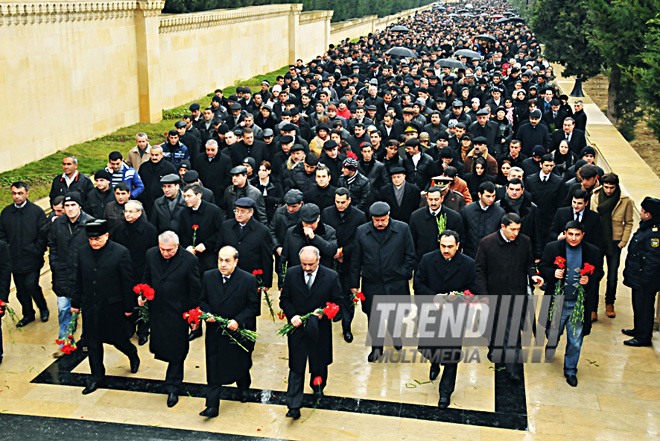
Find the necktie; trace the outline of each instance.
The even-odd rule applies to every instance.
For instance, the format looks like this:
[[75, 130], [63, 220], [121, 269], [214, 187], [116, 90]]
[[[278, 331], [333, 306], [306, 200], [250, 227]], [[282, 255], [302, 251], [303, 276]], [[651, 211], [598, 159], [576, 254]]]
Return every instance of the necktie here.
[[575, 213], [575, 221], [579, 221], [578, 222], [580, 221], [580, 217], [579, 213]]
[[223, 284], [226, 284], [228, 280], [228, 277], [227, 276], [223, 276]]
[[306, 284], [308, 289], [311, 289], [312, 285], [312, 275], [310, 274], [308, 274], [306, 275], [307, 279]]
[[547, 182], [548, 176], [544, 176], [543, 178], [543, 182]]

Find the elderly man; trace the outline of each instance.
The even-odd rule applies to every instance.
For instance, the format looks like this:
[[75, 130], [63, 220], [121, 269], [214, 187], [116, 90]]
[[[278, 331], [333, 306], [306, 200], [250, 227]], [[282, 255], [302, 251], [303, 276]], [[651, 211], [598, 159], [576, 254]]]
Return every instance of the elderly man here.
[[169, 161], [163, 161], [163, 148], [159, 145], [151, 146], [150, 155], [150, 160], [141, 165], [139, 173], [144, 186], [144, 190], [140, 195], [139, 199], [143, 204], [150, 219], [152, 215], [152, 208], [156, 199], [162, 197], [163, 193], [161, 185], [161, 180], [164, 176], [177, 173], [177, 169]]
[[205, 149], [205, 153], [198, 156], [194, 161], [195, 169], [199, 174], [199, 178], [204, 185], [213, 192], [216, 201], [220, 202], [223, 200], [225, 189], [230, 185], [231, 181], [230, 171], [232, 168], [232, 162], [230, 157], [226, 154], [218, 151], [218, 144], [216, 140], [211, 139], [206, 142]]
[[[306, 366], [309, 360], [310, 386], [315, 392], [318, 400], [323, 396], [322, 390], [327, 386], [328, 366], [333, 362], [331, 320], [313, 314], [303, 326], [301, 316], [326, 306], [326, 302], [340, 303], [341, 287], [338, 274], [332, 270], [320, 265], [321, 256], [319, 250], [314, 245], [301, 248], [298, 257], [300, 265], [289, 267], [280, 299], [280, 305], [289, 322], [296, 328], [288, 337], [289, 376], [286, 397], [288, 412], [285, 416], [299, 420], [303, 397], [303, 384]], [[320, 384], [315, 384], [314, 379], [320, 376]]]
[[[356, 238], [356, 245], [351, 266], [351, 291], [356, 294], [361, 284], [365, 299], [362, 303], [362, 308], [366, 315], [369, 323], [374, 296], [387, 295], [409, 295], [409, 281], [412, 277], [416, 261], [414, 243], [408, 224], [390, 218], [390, 206], [384, 202], [377, 202], [372, 204], [369, 211], [372, 221], [358, 227]], [[375, 362], [381, 357], [383, 348], [382, 341], [377, 341], [374, 337], [374, 345], [368, 357], [368, 362]], [[393, 339], [396, 350], [401, 348], [401, 341], [398, 337]], [[393, 323], [388, 323], [388, 329], [392, 335]]]
[[131, 373], [137, 373], [140, 361], [136, 347], [129, 341], [129, 330], [126, 318], [133, 313], [135, 295], [133, 291], [134, 281], [129, 250], [124, 247], [109, 240], [107, 221], [99, 220], [85, 224], [85, 230], [89, 244], [82, 247], [78, 254], [76, 285], [71, 301], [71, 313], [79, 313], [82, 309], [83, 325], [88, 350], [91, 378], [82, 392], [85, 395], [93, 392], [105, 384], [105, 370], [103, 362], [103, 343], [112, 344], [129, 358]]
[[225, 210], [227, 219], [231, 217], [232, 211], [236, 201], [242, 197], [248, 197], [255, 201], [256, 220], [267, 226], [267, 219], [264, 198], [260, 191], [249, 183], [247, 175], [247, 169], [243, 164], [232, 168], [230, 172], [232, 184], [226, 188], [222, 199], [217, 199], [223, 201], [223, 206]]
[[[225, 331], [230, 334], [240, 328], [256, 331], [256, 317], [260, 315], [260, 299], [256, 277], [238, 267], [240, 256], [238, 251], [229, 245], [221, 248], [218, 254], [217, 268], [205, 272], [202, 281], [200, 307], [203, 311], [230, 320]], [[249, 397], [249, 389], [251, 382], [250, 369], [252, 365], [252, 353], [254, 349], [254, 343], [249, 341], [240, 341], [245, 349], [235, 344], [214, 319], [210, 317], [207, 321], [206, 346], [206, 363], [208, 387], [206, 394], [206, 407], [199, 415], [209, 418], [218, 417], [221, 385], [234, 383], [238, 386], [241, 402], [246, 402]]]
[[[167, 406], [172, 407], [177, 404], [180, 390], [184, 375], [184, 361], [189, 351], [188, 325], [182, 314], [198, 305], [201, 285], [200, 280], [198, 259], [193, 255], [180, 248], [178, 235], [171, 231], [167, 231], [158, 236], [157, 247], [153, 247], [146, 252], [143, 282], [154, 288], [154, 299], [148, 301], [149, 309], [149, 325], [151, 329], [151, 339], [149, 347], [155, 358], [168, 363], [165, 379], [166, 392], [168, 393]], [[143, 306], [146, 302], [138, 298], [139, 306]]]
[[[147, 251], [157, 245], [158, 232], [156, 228], [145, 219], [143, 205], [138, 201], [132, 200], [126, 203], [124, 211], [124, 217], [125, 221], [120, 224], [112, 231], [111, 240], [120, 244], [128, 249], [131, 257], [133, 273], [136, 275], [136, 279], [140, 278], [145, 271]], [[143, 345], [147, 342], [149, 331], [149, 326], [147, 322], [142, 321], [138, 322], [138, 314], [134, 313], [131, 318], [131, 323], [133, 323], [132, 332], [137, 328], [138, 341], [139, 345]]]

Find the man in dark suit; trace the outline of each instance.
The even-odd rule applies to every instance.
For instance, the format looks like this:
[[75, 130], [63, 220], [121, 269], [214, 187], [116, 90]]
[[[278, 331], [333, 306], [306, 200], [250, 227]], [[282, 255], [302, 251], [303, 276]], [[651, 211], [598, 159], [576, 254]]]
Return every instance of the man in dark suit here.
[[[303, 384], [307, 362], [309, 359], [310, 385], [315, 391], [317, 399], [321, 399], [323, 395], [322, 391], [327, 384], [328, 366], [333, 362], [331, 321], [324, 317], [311, 316], [303, 328], [302, 316], [319, 308], [325, 307], [327, 302], [340, 303], [341, 287], [338, 274], [331, 270], [320, 265], [320, 252], [316, 247], [307, 246], [300, 250], [299, 259], [302, 264], [290, 268], [287, 272], [280, 300], [280, 306], [291, 324], [297, 328], [288, 337], [289, 376], [286, 396], [288, 411], [286, 416], [295, 419], [300, 418], [300, 409], [303, 398]], [[313, 385], [315, 377], [321, 377], [320, 385]]]
[[338, 249], [334, 257], [342, 288], [342, 297], [341, 311], [342, 329], [344, 340], [350, 344], [353, 340], [353, 335], [351, 331], [351, 325], [354, 315], [355, 308], [350, 289], [350, 272], [352, 257], [355, 247], [356, 229], [367, 221], [365, 214], [351, 204], [350, 191], [343, 187], [335, 190], [335, 205], [323, 209], [321, 217], [321, 222], [334, 228], [336, 232]]
[[[146, 263], [146, 254], [148, 250], [158, 245], [158, 233], [155, 227], [147, 221], [143, 215], [144, 208], [140, 201], [132, 200], [125, 204], [125, 208], [124, 213], [125, 221], [120, 224], [112, 231], [111, 240], [120, 244], [127, 248], [131, 256], [132, 267], [136, 280], [140, 280], [145, 271]], [[143, 345], [147, 342], [149, 333], [149, 323], [144, 321], [138, 321], [139, 315], [135, 312], [130, 319], [133, 324], [131, 331], [137, 330], [138, 340], [139, 345]], [[137, 295], [135, 300], [137, 303]]]
[[586, 143], [585, 132], [575, 127], [576, 126], [575, 119], [568, 117], [563, 120], [562, 130], [555, 131], [551, 136], [551, 151], [557, 150], [562, 140], [567, 140], [570, 151], [574, 152], [578, 157], [582, 149], [587, 145]]
[[413, 212], [419, 208], [420, 204], [420, 189], [416, 185], [411, 183], [406, 180], [406, 170], [402, 167], [395, 167], [390, 170], [390, 174], [392, 181], [381, 188], [380, 193], [380, 200], [387, 203], [391, 208], [391, 217], [396, 220], [408, 223]]
[[[413, 285], [415, 296], [434, 296], [438, 294], [445, 294], [455, 291], [461, 291], [470, 290], [472, 294], [477, 294], [475, 260], [459, 252], [460, 244], [458, 233], [447, 228], [440, 234], [439, 243], [440, 249], [428, 253], [423, 256], [415, 274]], [[424, 348], [424, 342], [420, 341], [420, 352], [431, 361], [431, 365], [429, 377], [432, 381], [436, 379], [440, 372], [439, 353], [443, 349], [461, 349], [462, 333], [458, 336], [453, 335], [432, 339], [432, 348]], [[457, 371], [457, 361], [443, 362], [444, 370], [439, 386], [439, 401], [438, 406], [442, 409], [447, 408], [450, 402], [450, 397], [454, 390]], [[447, 313], [455, 312], [455, 308], [447, 306]], [[442, 314], [442, 310], [438, 310], [438, 316]]]
[[[564, 361], [564, 375], [568, 384], [573, 387], [577, 386], [577, 367], [584, 336], [589, 335], [591, 328], [591, 312], [596, 308], [598, 292], [598, 282], [602, 277], [602, 259], [600, 251], [594, 246], [584, 241], [585, 234], [581, 223], [573, 220], [566, 223], [564, 230], [564, 239], [551, 242], [546, 245], [539, 267], [540, 274], [547, 282], [545, 295], [553, 296], [555, 292], [555, 287], [557, 283], [563, 284], [563, 301], [558, 329], [547, 328], [548, 345], [546, 347], [546, 359], [552, 359], [563, 330], [566, 329], [567, 340]], [[574, 322], [570, 318], [575, 308], [579, 307], [578, 303], [582, 303], [582, 313]], [[581, 275], [580, 270], [584, 269], [587, 262], [595, 267], [593, 273]], [[584, 297], [580, 299], [576, 290], [578, 284], [584, 286]], [[564, 268], [558, 268], [556, 261], [557, 256], [565, 259]]]
[[[256, 317], [260, 315], [260, 295], [258, 290], [256, 277], [237, 267], [240, 255], [237, 250], [229, 245], [221, 248], [218, 254], [218, 268], [204, 272], [200, 307], [203, 311], [230, 320], [225, 330], [229, 333], [240, 328], [256, 331]], [[254, 342], [241, 340], [239, 336], [234, 335], [244, 348], [234, 343], [215, 320], [211, 318], [206, 320], [207, 324], [206, 343], [206, 363], [208, 387], [206, 397], [206, 408], [199, 415], [210, 418], [218, 416], [221, 385], [236, 383], [241, 402], [248, 402], [251, 381], [250, 370], [252, 366], [252, 353], [254, 349]]]
[[538, 239], [541, 243], [543, 247], [550, 241], [555, 240], [555, 237], [551, 238], [548, 233], [553, 219], [559, 205], [559, 200], [561, 192], [561, 179], [553, 170], [555, 165], [553, 155], [547, 154], [541, 158], [541, 170], [537, 173], [528, 176], [525, 180], [525, 187], [527, 192], [531, 193], [535, 202], [538, 207], [539, 216], [538, 221], [541, 235]]
[[140, 364], [137, 349], [129, 340], [129, 326], [126, 318], [133, 313], [135, 293], [133, 291], [134, 282], [130, 254], [126, 248], [109, 240], [107, 221], [99, 220], [85, 224], [85, 230], [90, 246], [83, 246], [78, 252], [77, 282], [71, 301], [71, 313], [78, 313], [82, 310], [83, 323], [91, 373], [91, 379], [82, 392], [85, 395], [93, 392], [105, 383], [105, 369], [103, 363], [103, 343], [112, 344], [130, 359], [130, 373], [137, 373]]
[[255, 202], [250, 198], [244, 197], [238, 199], [235, 203], [234, 218], [224, 221], [222, 225], [222, 243], [233, 247], [237, 249], [241, 257], [238, 264], [239, 268], [251, 274], [256, 270], [262, 270], [262, 290], [267, 291], [272, 285], [272, 271], [273, 267], [272, 248], [272, 241], [268, 227], [254, 219]]
[[465, 234], [463, 221], [460, 214], [442, 205], [443, 196], [441, 187], [434, 186], [429, 189], [426, 196], [428, 206], [417, 209], [411, 216], [409, 225], [415, 246], [416, 258], [418, 264], [425, 254], [437, 249], [436, 240], [439, 240], [439, 224], [444, 216], [445, 229], [449, 229], [457, 232], [461, 237]]
[[[184, 373], [184, 362], [189, 350], [188, 325], [182, 315], [199, 304], [200, 281], [198, 258], [179, 247], [179, 238], [174, 232], [168, 231], [158, 236], [158, 246], [148, 250], [146, 254], [144, 274], [142, 280], [155, 290], [154, 299], [149, 301], [149, 323], [151, 330], [150, 350], [157, 359], [168, 363], [165, 379], [165, 384], [168, 395], [167, 406], [172, 407], [177, 404]], [[145, 302], [138, 298], [138, 303], [141, 307]]]
[[[414, 243], [408, 224], [390, 218], [390, 206], [384, 202], [375, 202], [369, 209], [372, 221], [358, 227], [356, 235], [356, 246], [351, 267], [351, 289], [353, 293], [357, 293], [360, 282], [365, 299], [362, 303], [362, 308], [369, 322], [371, 313], [371, 309], [375, 296], [386, 295], [409, 295], [409, 284], [416, 262]], [[372, 336], [373, 343], [372, 350], [368, 357], [368, 362], [376, 362], [382, 354], [383, 342], [377, 340]], [[401, 349], [401, 339], [393, 335], [395, 349]], [[388, 322], [388, 330], [392, 335], [393, 322]]]
[[562, 207], [557, 210], [549, 229], [549, 238], [552, 240], [564, 239], [564, 227], [569, 220], [576, 220], [582, 224], [585, 235], [584, 240], [589, 243], [597, 247], [601, 252], [604, 248], [603, 239], [602, 228], [598, 214], [587, 207], [589, 199], [585, 190], [578, 190], [573, 194], [572, 202], [570, 207]]
[[[485, 237], [480, 243], [476, 257], [476, 265], [478, 292], [480, 296], [526, 296], [530, 277], [535, 284], [543, 284], [543, 279], [537, 275], [532, 248], [531, 240], [526, 235], [520, 233], [522, 220], [516, 213], [508, 213], [502, 217], [500, 230]], [[511, 313], [504, 317], [496, 317], [494, 323], [506, 320], [504, 335], [502, 343], [489, 343], [489, 359], [497, 363], [502, 363], [505, 359], [504, 367], [512, 380], [519, 381], [520, 377], [518, 370], [523, 368], [519, 365], [521, 355], [520, 334], [524, 321], [522, 317], [514, 319]], [[515, 334], [510, 338], [516, 342], [514, 347], [509, 346], [510, 334]], [[507, 361], [513, 359], [513, 363]]]

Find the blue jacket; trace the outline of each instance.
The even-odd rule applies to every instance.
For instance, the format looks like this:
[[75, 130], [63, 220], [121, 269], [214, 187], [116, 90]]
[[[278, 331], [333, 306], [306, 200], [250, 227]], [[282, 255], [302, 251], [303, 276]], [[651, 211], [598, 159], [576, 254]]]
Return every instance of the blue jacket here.
[[[144, 185], [137, 171], [133, 168], [122, 162], [122, 181], [128, 185], [131, 190], [131, 198], [135, 199], [139, 195], [144, 191]], [[111, 170], [105, 169], [112, 175], [115, 173]]]

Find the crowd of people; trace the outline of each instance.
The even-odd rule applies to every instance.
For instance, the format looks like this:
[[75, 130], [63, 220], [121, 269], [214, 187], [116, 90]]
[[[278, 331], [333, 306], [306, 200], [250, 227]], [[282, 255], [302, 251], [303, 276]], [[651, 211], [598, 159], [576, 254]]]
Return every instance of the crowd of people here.
[[[354, 296], [363, 292], [362, 309], [369, 321], [374, 298], [385, 295], [423, 295], [469, 290], [476, 295], [531, 295], [536, 284], [552, 297], [557, 283], [565, 288], [558, 333], [566, 329], [567, 347], [563, 367], [568, 385], [577, 386], [577, 368], [583, 338], [598, 319], [599, 285], [606, 265], [605, 315], [614, 318], [621, 250], [628, 246], [623, 283], [632, 288], [634, 328], [622, 330], [629, 346], [651, 346], [655, 292], [660, 288], [660, 200], [649, 197], [642, 202], [641, 224], [633, 235], [633, 204], [614, 173], [606, 173], [595, 163], [596, 152], [585, 139], [586, 116], [579, 100], [571, 107], [554, 84], [553, 68], [543, 59], [537, 39], [503, 2], [474, 1], [469, 9], [439, 7], [352, 42], [346, 40], [306, 64], [300, 59], [275, 84], [264, 80], [259, 91], [237, 87], [236, 94], [226, 96], [217, 89], [209, 107], [190, 105], [190, 112], [154, 145], [145, 133], [137, 133], [135, 148], [110, 153], [107, 166], [91, 178], [78, 171], [78, 158], [64, 156], [63, 173], [52, 180], [50, 216], [29, 200], [29, 188], [23, 181], [11, 185], [13, 202], [0, 215], [0, 304], [7, 304], [11, 272], [23, 314], [16, 326], [25, 327], [36, 319], [49, 320], [49, 310], [38, 280], [47, 248], [54, 292], [57, 295], [59, 339], [65, 338], [72, 313], [82, 312], [83, 335], [78, 350], [87, 350], [92, 370], [85, 395], [104, 385], [103, 343], [111, 343], [129, 358], [131, 373], [139, 370], [138, 352], [130, 337], [167, 363], [168, 406], [175, 406], [190, 341], [203, 335], [202, 324], [189, 324], [182, 315], [195, 307], [229, 319], [223, 331], [213, 318], [205, 320], [208, 395], [203, 417], [218, 416], [220, 385], [237, 383], [241, 401], [248, 400], [254, 343], [233, 344], [229, 335], [239, 329], [255, 330], [265, 296], [276, 287], [281, 291], [279, 306], [291, 325], [303, 327], [302, 317], [331, 301], [341, 306], [334, 320], [341, 323], [344, 342], [353, 342]], [[328, 378], [328, 365], [332, 363], [331, 322], [320, 313], [304, 322], [304, 329], [289, 334], [288, 417], [300, 418], [305, 369], [309, 364], [311, 386], [320, 400]], [[512, 381], [520, 381], [519, 359], [502, 356], [521, 347], [489, 346], [489, 359], [503, 362]], [[439, 408], [447, 408], [456, 378], [456, 362], [443, 363]], [[132, 287], [145, 282], [156, 291], [149, 301], [149, 322], [138, 321], [138, 299]], [[383, 342], [374, 342], [367, 362], [376, 362], [383, 354]], [[430, 379], [440, 375], [440, 363], [431, 355]], [[512, 317], [507, 317], [507, 332], [515, 335], [521, 330]], [[411, 56], [401, 57], [387, 53], [394, 47], [413, 51]], [[555, 347], [546, 347], [546, 356], [552, 357]], [[395, 336], [393, 344], [399, 350], [402, 342]]]

